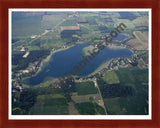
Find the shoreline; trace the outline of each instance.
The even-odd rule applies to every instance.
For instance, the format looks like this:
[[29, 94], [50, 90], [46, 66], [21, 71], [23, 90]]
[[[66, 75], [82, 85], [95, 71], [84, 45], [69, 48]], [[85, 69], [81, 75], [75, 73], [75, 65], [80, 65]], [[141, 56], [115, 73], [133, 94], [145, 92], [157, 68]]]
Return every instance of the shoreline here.
[[117, 45], [107, 45], [109, 46], [105, 46], [111, 49], [116, 49], [114, 50], [121, 49], [126, 49], [126, 47]]
[[[42, 60], [39, 67], [37, 71], [33, 76], [35, 76], [42, 70], [44, 65], [48, 62], [49, 62], [53, 54], [54, 54], [61, 51], [66, 50], [76, 45], [72, 45], [66, 48], [61, 48], [57, 50], [51, 52], [47, 57]], [[95, 70], [91, 73], [86, 76], [90, 76], [95, 74], [101, 70], [105, 67], [107, 67], [105, 66], [109, 64], [108, 63], [113, 59], [106, 61], [103, 63]], [[116, 49], [114, 50], [119, 49], [127, 49], [131, 51], [133, 54], [132, 50], [127, 48], [123, 46], [113, 45], [108, 45], [110, 46], [106, 46], [111, 49]], [[85, 55], [84, 49], [83, 52]], [[84, 77], [86, 77], [85, 75]], [[56, 79], [55, 77], [54, 79]]]
[[94, 75], [103, 69], [107, 66], [108, 66], [108, 64], [113, 60], [111, 59], [109, 60], [108, 60], [103, 63], [96, 69], [91, 73], [86, 76], [89, 76]]
[[42, 69], [43, 66], [48, 62], [49, 62], [53, 54], [54, 54], [61, 51], [66, 50], [74, 46], [75, 45], [72, 45], [66, 48], [61, 48], [55, 51], [50, 53], [47, 57], [42, 60], [38, 69], [34, 76], [38, 74]]

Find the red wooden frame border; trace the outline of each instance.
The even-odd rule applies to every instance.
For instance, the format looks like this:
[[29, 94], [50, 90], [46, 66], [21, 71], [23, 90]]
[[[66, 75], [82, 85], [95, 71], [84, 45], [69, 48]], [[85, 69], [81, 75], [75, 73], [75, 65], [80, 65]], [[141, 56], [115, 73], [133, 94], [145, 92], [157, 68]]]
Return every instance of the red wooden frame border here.
[[[159, 49], [160, 47], [160, 41], [158, 40], [160, 35], [159, 31], [160, 29], [160, 15], [159, 11], [160, 7], [160, 0], [136, 0], [132, 1], [128, 0], [113, 0], [109, 1], [101, 0], [84, 0], [86, 1], [80, 0], [58, 0], [60, 1], [52, 0], [53, 1], [45, 0], [47, 1], [42, 0], [38, 1], [39, 0], [34, 0], [30, 1], [26, 0], [16, 0], [12, 1], [8, 0], [0, 0], [0, 128], [26, 128], [30, 127], [37, 128], [35, 127], [41, 128], [45, 127], [46, 128], [52, 128], [50, 127], [59, 128], [57, 127], [66, 128], [68, 127], [71, 128], [77, 127], [82, 128], [87, 127], [85, 128], [94, 127], [98, 128], [100, 127], [104, 128], [109, 127], [124, 128], [131, 127], [148, 128], [146, 127], [153, 128], [160, 128], [160, 109], [159, 111], [160, 105], [160, 69], [159, 65], [160, 63], [160, 59], [158, 55], [160, 55]], [[8, 54], [8, 15], [8, 8], [151, 8], [152, 10], [152, 120], [8, 120]]]

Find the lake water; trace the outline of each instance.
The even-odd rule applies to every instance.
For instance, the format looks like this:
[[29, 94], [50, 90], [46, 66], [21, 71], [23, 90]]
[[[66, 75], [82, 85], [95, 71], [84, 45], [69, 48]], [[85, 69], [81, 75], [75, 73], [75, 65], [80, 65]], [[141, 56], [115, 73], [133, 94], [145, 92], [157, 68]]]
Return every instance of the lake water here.
[[[39, 84], [44, 81], [47, 77], [61, 77], [61, 75], [72, 70], [74, 66], [78, 65], [78, 63], [83, 59], [82, 57], [84, 54], [82, 50], [85, 47], [89, 45], [90, 44], [78, 44], [66, 50], [61, 51], [54, 54], [52, 56], [49, 62], [46, 63], [42, 68], [42, 69], [37, 75], [26, 80], [25, 83], [31, 85], [35, 85]], [[88, 63], [87, 66], [78, 73], [75, 75], [81, 76], [85, 76], [91, 73], [99, 67], [104, 62], [113, 58], [120, 57], [129, 57], [133, 54], [132, 53], [130, 50], [126, 49], [111, 49], [107, 47], [104, 48], [106, 49], [101, 50], [99, 54], [94, 56], [96, 57]]]
[[119, 33], [116, 38], [113, 38], [113, 40], [120, 41], [122, 41], [128, 38], [129, 36]]

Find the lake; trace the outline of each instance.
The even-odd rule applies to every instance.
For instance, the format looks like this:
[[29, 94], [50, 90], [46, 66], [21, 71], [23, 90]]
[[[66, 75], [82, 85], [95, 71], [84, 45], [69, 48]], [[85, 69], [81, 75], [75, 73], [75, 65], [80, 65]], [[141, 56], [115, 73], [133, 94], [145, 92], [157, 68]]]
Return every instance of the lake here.
[[116, 36], [118, 37], [113, 38], [113, 40], [118, 41], [122, 41], [130, 37], [128, 36], [120, 33]]
[[[42, 68], [42, 69], [37, 75], [26, 80], [24, 83], [30, 85], [35, 85], [39, 84], [44, 81], [47, 77], [55, 77], [53, 78], [61, 77], [61, 75], [72, 70], [74, 66], [78, 65], [78, 63], [82, 60], [83, 60], [82, 56], [84, 56], [84, 54], [82, 50], [85, 47], [89, 46], [89, 44], [78, 44], [66, 50], [65, 50], [57, 52], [58, 53], [53, 54], [49, 62], [46, 63]], [[88, 63], [87, 66], [78, 73], [75, 75], [81, 76], [85, 76], [93, 72], [103, 63], [113, 58], [120, 57], [129, 57], [133, 54], [132, 53], [130, 50], [126, 49], [111, 49], [107, 47], [106, 47], [102, 50], [101, 50], [99, 54], [94, 56], [96, 57]]]

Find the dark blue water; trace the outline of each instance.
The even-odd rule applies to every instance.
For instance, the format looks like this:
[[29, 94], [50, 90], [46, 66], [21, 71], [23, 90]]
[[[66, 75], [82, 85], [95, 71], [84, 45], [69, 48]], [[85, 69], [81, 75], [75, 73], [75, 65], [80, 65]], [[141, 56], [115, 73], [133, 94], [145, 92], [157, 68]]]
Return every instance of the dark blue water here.
[[[61, 77], [62, 74], [67, 73], [72, 70], [74, 66], [77, 66], [79, 62], [83, 60], [82, 56], [84, 56], [84, 54], [82, 51], [83, 48], [89, 45], [90, 44], [78, 44], [66, 50], [58, 52], [52, 55], [51, 59], [42, 69], [37, 75], [26, 80], [25, 83], [31, 85], [35, 85], [39, 84], [44, 81], [45, 78], [50, 77]], [[84, 76], [89, 74], [93, 72], [95, 70], [104, 62], [111, 59], [111, 58], [122, 57], [130, 57], [132, 53], [130, 50], [126, 49], [110, 49], [107, 47], [104, 48], [106, 49], [101, 50], [99, 54], [97, 55], [91, 60], [90, 61], [85, 68], [84, 68], [78, 73], [75, 74], [79, 76]]]
[[113, 38], [113, 40], [122, 41], [125, 39], [127, 39], [129, 36], [119, 33], [116, 38]]

